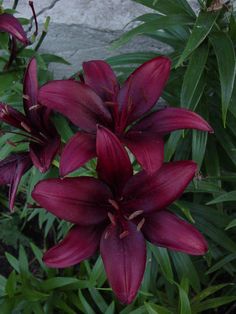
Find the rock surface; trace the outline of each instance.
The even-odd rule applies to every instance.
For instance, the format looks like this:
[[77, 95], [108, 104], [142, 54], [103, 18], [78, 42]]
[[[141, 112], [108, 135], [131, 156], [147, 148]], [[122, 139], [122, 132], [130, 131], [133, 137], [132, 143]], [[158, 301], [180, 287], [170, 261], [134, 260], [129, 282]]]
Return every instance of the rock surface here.
[[[51, 21], [48, 34], [41, 48], [41, 50], [60, 55], [70, 62], [72, 66], [56, 65], [52, 67], [57, 78], [70, 75], [79, 69], [83, 61], [94, 59], [101, 59], [124, 52], [155, 50], [166, 49], [164, 47], [153, 40], [145, 38], [137, 38], [120, 50], [111, 50], [110, 45], [112, 41], [120, 36], [124, 28], [130, 21], [138, 16], [151, 11], [151, 10], [141, 5], [130, 0], [42, 0], [38, 1], [34, 1], [35, 9], [37, 13], [39, 22], [42, 24], [47, 16], [51, 16]], [[17, 9], [20, 15], [26, 17], [31, 17], [31, 11], [28, 4], [28, 0], [19, 0]], [[3, 0], [4, 7], [11, 7], [14, 1], [12, 0]], [[196, 1], [191, 2], [196, 3]]]

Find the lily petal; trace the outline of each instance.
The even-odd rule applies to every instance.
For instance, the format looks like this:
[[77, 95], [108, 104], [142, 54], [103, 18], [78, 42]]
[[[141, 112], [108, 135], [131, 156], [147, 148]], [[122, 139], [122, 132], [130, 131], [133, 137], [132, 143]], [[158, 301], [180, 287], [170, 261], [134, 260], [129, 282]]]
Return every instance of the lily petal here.
[[62, 153], [60, 163], [60, 174], [62, 177], [77, 169], [83, 165], [88, 161], [94, 157], [96, 156], [96, 141], [95, 136], [87, 133], [81, 132], [77, 132], [69, 141], [65, 147]]
[[90, 257], [95, 253], [99, 245], [101, 235], [101, 231], [99, 228], [92, 226], [85, 226], [87, 227], [79, 226], [75, 226], [70, 230], [66, 236], [61, 242], [50, 249], [44, 254], [43, 259], [44, 263], [49, 267], [56, 268], [63, 268], [73, 266]]
[[44, 208], [56, 216], [72, 223], [83, 225], [93, 225], [104, 221], [107, 217], [107, 209], [111, 207], [107, 200], [111, 198], [111, 193], [105, 184], [94, 178], [90, 177], [80, 177], [78, 178], [51, 179], [41, 181], [37, 184], [32, 193], [32, 197]]
[[0, 121], [2, 121], [10, 125], [23, 130], [24, 131], [28, 132], [31, 131], [30, 123], [28, 119], [19, 111], [15, 109], [9, 105], [1, 103], [0, 104]]
[[176, 130], [183, 129], [195, 129], [209, 132], [213, 133], [213, 130], [209, 124], [200, 116], [194, 112], [186, 109], [180, 108], [166, 108], [159, 111], [152, 113], [144, 118], [133, 127], [131, 131], [144, 131], [161, 134], [163, 135]]
[[142, 168], [149, 173], [152, 173], [158, 170], [162, 166], [164, 158], [164, 143], [162, 137], [155, 134], [139, 131], [141, 132], [128, 132], [122, 140], [122, 141], [130, 150], [134, 154]]
[[125, 186], [123, 192], [124, 201], [123, 206], [129, 211], [133, 211], [142, 210], [147, 213], [159, 210], [164, 208], [180, 197], [187, 186], [193, 178], [197, 170], [197, 164], [192, 161], [178, 161], [164, 164], [158, 171], [151, 175], [149, 175], [144, 171], [137, 174], [130, 179]]
[[37, 143], [33, 142], [30, 143], [30, 156], [32, 160], [35, 167], [39, 169], [39, 171], [43, 173], [47, 171], [50, 167], [52, 162], [60, 147], [60, 143], [61, 143], [59, 135], [55, 132], [53, 137], [48, 137], [47, 135], [47, 141], [44, 142], [44, 146]]
[[69, 119], [76, 125], [88, 132], [96, 132], [96, 125], [99, 123], [106, 126], [110, 125], [112, 121], [111, 115], [108, 109], [104, 105], [101, 99], [90, 87], [85, 84], [77, 82], [73, 80], [56, 80], [50, 82], [46, 84], [40, 88], [39, 93], [38, 101], [43, 105], [49, 108], [57, 111], [65, 116]]
[[202, 255], [206, 253], [208, 249], [208, 246], [206, 241], [202, 234], [193, 226], [187, 222], [177, 216], [166, 210], [161, 210], [163, 211], [156, 212], [146, 216], [146, 219], [142, 231], [147, 239], [149, 241], [156, 245], [164, 247], [189, 254], [196, 255]]
[[119, 235], [124, 231], [117, 225], [110, 225], [105, 231], [101, 239], [100, 250], [108, 279], [111, 286], [118, 299], [123, 303], [129, 304], [134, 300], [141, 283], [145, 269], [146, 259], [146, 250], [145, 241], [141, 232], [137, 230], [136, 226], [132, 222], [127, 222], [126, 229], [128, 235], [122, 238]]
[[104, 127], [98, 126], [97, 135], [97, 141], [96, 143], [98, 160], [97, 167], [98, 174], [100, 179], [104, 180], [110, 186], [118, 193], [122, 190], [123, 186], [132, 175], [133, 171], [132, 166], [127, 153], [125, 149], [117, 137], [110, 131]]
[[108, 65], [105, 61], [99, 60], [92, 60], [94, 61], [85, 62], [83, 63], [83, 67], [85, 79], [85, 83], [91, 87], [100, 97], [104, 102], [107, 101], [114, 101], [117, 94], [119, 90], [119, 85], [117, 81], [115, 73], [114, 73], [109, 64]]
[[124, 124], [123, 120], [124, 121], [128, 121], [126, 125], [136, 120], [149, 110], [155, 105], [161, 94], [169, 77], [171, 63], [169, 59], [165, 57], [158, 57], [146, 62], [135, 70], [129, 77], [120, 91], [118, 95], [118, 102], [122, 113], [121, 116], [122, 124]]
[[33, 125], [38, 127], [40, 130], [41, 126], [41, 120], [39, 116], [40, 112], [44, 108], [38, 105], [38, 87], [37, 70], [37, 66], [36, 59], [32, 58], [29, 63], [26, 70], [24, 78], [23, 91], [23, 100], [24, 108], [26, 115], [32, 123]]
[[29, 170], [32, 165], [32, 163], [28, 153], [16, 153], [18, 154], [13, 154], [9, 156], [3, 160], [0, 161], [0, 185], [10, 184], [9, 195], [9, 207], [11, 211], [12, 211], [14, 207], [14, 203], [17, 191], [18, 186], [22, 176], [23, 176], [25, 172]]
[[25, 32], [22, 26], [18, 20], [12, 15], [5, 13], [0, 15], [0, 31], [9, 33], [10, 34], [15, 38], [20, 41], [25, 45], [28, 45], [29, 43]]

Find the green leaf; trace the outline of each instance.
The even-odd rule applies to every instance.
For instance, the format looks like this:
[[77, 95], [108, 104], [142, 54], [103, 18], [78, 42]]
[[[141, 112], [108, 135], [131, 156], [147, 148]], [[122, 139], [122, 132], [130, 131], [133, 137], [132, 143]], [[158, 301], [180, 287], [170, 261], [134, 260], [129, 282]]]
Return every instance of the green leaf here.
[[170, 261], [169, 255], [167, 249], [154, 246], [155, 245], [150, 245], [151, 250], [154, 256], [161, 268], [162, 272], [168, 281], [172, 283], [174, 280], [173, 273]]
[[208, 134], [207, 132], [197, 131], [199, 130], [193, 130], [192, 135], [192, 158], [198, 165], [198, 169], [200, 169], [204, 158], [206, 147], [207, 142]]
[[233, 254], [230, 254], [226, 256], [214, 265], [209, 269], [208, 270], [206, 273], [206, 274], [210, 274], [216, 271], [217, 271], [223, 267], [227, 264], [236, 259], [236, 253], [231, 253]]
[[181, 286], [177, 284], [179, 292], [179, 310], [180, 308], [179, 314], [190, 314], [192, 313], [190, 303], [188, 296], [186, 292]]
[[6, 252], [5, 255], [9, 263], [13, 268], [14, 269], [19, 273], [20, 271], [19, 265], [19, 261], [13, 256], [10, 254]]
[[68, 285], [76, 284], [78, 288], [80, 288], [80, 284], [83, 284], [84, 282], [83, 280], [79, 280], [75, 278], [65, 277], [56, 277], [48, 279], [41, 283], [40, 287], [46, 291], [51, 290], [53, 290], [59, 288], [64, 287]]
[[113, 300], [111, 303], [107, 308], [104, 314], [115, 314], [115, 304]]
[[229, 283], [225, 283], [227, 284], [221, 284], [208, 287], [207, 288], [203, 290], [199, 293], [191, 300], [191, 304], [196, 303], [194, 302], [199, 302], [205, 299], [209, 296], [226, 287], [230, 285], [233, 286], [233, 284]]
[[231, 98], [233, 90], [235, 77], [235, 68], [236, 62], [235, 57], [234, 46], [229, 36], [224, 32], [213, 33], [210, 37], [210, 41], [214, 49], [215, 54], [217, 58], [220, 80], [221, 90], [222, 112], [223, 123], [225, 127], [226, 121], [227, 113]]
[[28, 259], [26, 253], [23, 246], [21, 245], [20, 244], [19, 257], [19, 264], [20, 272], [26, 274], [30, 273], [29, 272], [29, 270]]
[[206, 63], [208, 55], [208, 50], [209, 52], [208, 46], [204, 45], [201, 45], [201, 46], [197, 48], [191, 56], [189, 64], [185, 73], [182, 87], [181, 92], [181, 107], [187, 108], [191, 108], [192, 101], [202, 75], [205, 68]]
[[225, 230], [232, 229], [230, 228], [236, 227], [236, 219], [234, 219], [226, 226]]
[[14, 296], [16, 288], [17, 283], [17, 279], [15, 271], [13, 270], [9, 276], [6, 283], [5, 289], [6, 295], [7, 293], [10, 298], [12, 298]]
[[221, 306], [232, 302], [236, 300], [236, 296], [225, 296], [221, 297], [213, 298], [209, 300], [207, 300], [199, 304], [192, 307], [194, 313], [201, 313], [204, 311], [211, 309], [217, 309]]
[[180, 57], [180, 58], [176, 66], [177, 67], [181, 65], [185, 60], [205, 39], [210, 32], [214, 24], [219, 13], [217, 12], [202, 12], [204, 11], [200, 12], [195, 24], [188, 41], [184, 50]]
[[151, 303], [146, 303], [145, 301], [144, 305], [145, 304], [146, 309], [148, 313], [149, 314], [172, 314], [172, 312], [165, 308], [165, 307]]
[[84, 297], [80, 289], [79, 291], [79, 297], [85, 311], [85, 313], [90, 314], [96, 314], [90, 305]]
[[156, 17], [156, 21], [148, 22], [146, 22], [136, 27], [125, 33], [117, 40], [113, 42], [112, 46], [113, 48], [117, 48], [131, 40], [134, 36], [141, 35], [141, 34], [153, 32], [159, 29], [168, 29], [169, 27], [183, 25], [187, 25], [192, 24], [192, 18], [191, 18], [187, 15], [178, 15], [174, 14], [172, 15]]
[[236, 191], [232, 191], [221, 195], [217, 197], [211, 201], [206, 204], [209, 205], [210, 205], [219, 203], [232, 201], [236, 201]]
[[61, 64], [70, 65], [70, 63], [63, 58], [59, 56], [52, 54], [41, 54], [41, 56], [46, 64], [48, 65], [50, 63], [57, 63]]

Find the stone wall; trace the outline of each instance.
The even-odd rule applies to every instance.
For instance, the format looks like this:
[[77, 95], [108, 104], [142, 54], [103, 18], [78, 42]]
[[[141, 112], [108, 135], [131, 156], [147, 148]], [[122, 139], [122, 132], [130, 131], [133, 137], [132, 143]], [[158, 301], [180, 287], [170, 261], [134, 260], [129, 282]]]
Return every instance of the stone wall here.
[[[71, 66], [55, 65], [53, 68], [56, 77], [60, 78], [71, 74], [81, 67], [81, 62], [92, 59], [102, 59], [123, 52], [149, 50], [158, 50], [164, 48], [153, 41], [146, 38], [137, 38], [120, 50], [113, 50], [109, 49], [112, 41], [120, 36], [125, 27], [131, 20], [140, 15], [151, 11], [151, 10], [130, 0], [35, 0], [34, 3], [39, 22], [42, 24], [47, 16], [51, 16], [51, 21], [48, 34], [45, 41], [42, 46], [41, 50], [57, 54], [67, 59], [71, 64]], [[28, 5], [28, 0], [19, 0], [18, 9], [20, 16], [31, 17], [31, 11]], [[12, 6], [13, 0], [3, 0], [4, 7], [8, 7]]]

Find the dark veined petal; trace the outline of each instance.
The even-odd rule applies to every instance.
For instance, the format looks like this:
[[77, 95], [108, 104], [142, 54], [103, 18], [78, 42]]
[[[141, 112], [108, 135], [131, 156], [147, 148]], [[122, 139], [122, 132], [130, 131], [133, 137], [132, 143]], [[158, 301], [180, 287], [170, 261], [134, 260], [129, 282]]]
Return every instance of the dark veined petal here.
[[60, 139], [59, 135], [55, 132], [51, 137], [48, 136], [46, 142], [45, 140], [44, 145], [41, 145], [37, 143], [33, 142], [30, 143], [30, 156], [32, 160], [35, 167], [39, 169], [39, 171], [43, 173], [47, 171], [50, 167], [52, 162], [60, 147], [61, 142]]
[[20, 41], [25, 45], [28, 45], [29, 43], [25, 32], [22, 26], [18, 20], [12, 15], [5, 13], [0, 15], [0, 31], [9, 33], [10, 34], [15, 38]]
[[60, 163], [60, 176], [64, 176], [77, 169], [91, 159], [96, 156], [96, 139], [94, 135], [82, 132], [77, 132], [69, 141], [66, 145], [62, 153]]
[[96, 226], [85, 226], [87, 227], [79, 226], [74, 226], [68, 233], [64, 239], [61, 242], [50, 249], [44, 254], [43, 259], [44, 263], [49, 267], [56, 268], [63, 268], [73, 266], [90, 257], [95, 253], [99, 245], [101, 234], [101, 229]]
[[110, 131], [104, 127], [98, 126], [97, 135], [97, 139], [96, 146], [98, 159], [97, 168], [99, 178], [105, 181], [109, 185], [118, 193], [122, 190], [123, 186], [132, 175], [132, 166], [127, 153], [125, 149], [118, 138]]
[[142, 210], [146, 213], [162, 209], [166, 207], [181, 196], [187, 186], [193, 178], [197, 170], [197, 166], [195, 162], [191, 161], [178, 161], [164, 164], [158, 171], [151, 175], [144, 172], [138, 173], [129, 180], [123, 190], [124, 203], [123, 205], [127, 210], [132, 211]]
[[107, 217], [107, 210], [110, 206], [107, 199], [111, 199], [111, 193], [105, 184], [94, 178], [90, 177], [80, 177], [78, 178], [51, 179], [41, 181], [37, 184], [32, 193], [32, 197], [44, 208], [56, 216], [72, 223], [83, 225], [93, 225], [104, 221]]
[[29, 63], [26, 70], [24, 78], [23, 89], [23, 98], [24, 110], [26, 114], [26, 115], [31, 122], [35, 129], [35, 127], [41, 130], [42, 126], [41, 116], [40, 115], [45, 108], [39, 105], [38, 102], [38, 89], [37, 68], [37, 63], [35, 58], [32, 58]]
[[128, 124], [134, 121], [139, 118], [153, 107], [159, 98], [164, 88], [169, 76], [170, 71], [171, 63], [169, 59], [165, 57], [158, 57], [146, 62], [135, 70], [129, 77], [120, 91], [118, 95], [118, 102], [120, 106], [122, 125], [126, 120]]
[[156, 212], [146, 216], [145, 222], [143, 226], [142, 230], [146, 238], [151, 242], [159, 246], [165, 247], [171, 249], [189, 254], [196, 255], [202, 255], [206, 253], [208, 249], [208, 246], [206, 241], [202, 234], [193, 226], [187, 222], [177, 216], [166, 210], [161, 210], [163, 211]]
[[145, 241], [141, 232], [137, 230], [136, 225], [130, 222], [127, 222], [126, 227], [127, 235], [123, 237], [120, 235], [125, 231], [118, 225], [110, 225], [104, 232], [101, 239], [100, 249], [107, 276], [110, 284], [115, 294], [120, 302], [128, 304], [132, 302], [134, 299], [140, 286], [144, 273], [146, 261], [146, 250]]
[[115, 74], [111, 68], [109, 64], [108, 65], [105, 61], [99, 60], [91, 60], [93, 61], [85, 62], [83, 64], [85, 83], [88, 85], [100, 96], [103, 101], [114, 101], [119, 89], [119, 85], [116, 78]]
[[96, 125], [99, 123], [106, 126], [110, 125], [112, 121], [111, 115], [109, 111], [105, 106], [101, 99], [90, 87], [85, 84], [80, 83], [73, 80], [56, 80], [48, 83], [41, 87], [39, 91], [39, 96], [38, 101], [43, 105], [49, 108], [57, 111], [65, 116], [69, 119], [76, 125], [88, 132], [96, 132]]
[[144, 118], [133, 127], [131, 131], [145, 131], [153, 133], [165, 134], [176, 130], [183, 129], [195, 129], [209, 132], [213, 133], [213, 130], [209, 124], [200, 116], [194, 112], [186, 109], [180, 108], [166, 108], [159, 111], [153, 113]]
[[164, 143], [162, 138], [156, 134], [152, 134], [147, 132], [133, 132], [131, 131], [126, 134], [124, 138], [122, 138], [122, 142], [126, 145], [135, 156], [137, 160], [144, 170], [148, 172], [148, 173], [152, 173], [158, 170], [162, 166], [164, 158]]
[[0, 185], [10, 184], [9, 195], [9, 207], [12, 211], [14, 207], [14, 203], [17, 191], [18, 186], [21, 179], [21, 178], [24, 174], [32, 165], [32, 163], [28, 153], [16, 153], [18, 154], [13, 154], [9, 156], [3, 160], [0, 161]]
[[4, 122], [10, 125], [23, 130], [27, 132], [31, 132], [31, 128], [30, 123], [26, 117], [19, 111], [15, 109], [9, 105], [1, 103], [0, 104], [0, 121]]

